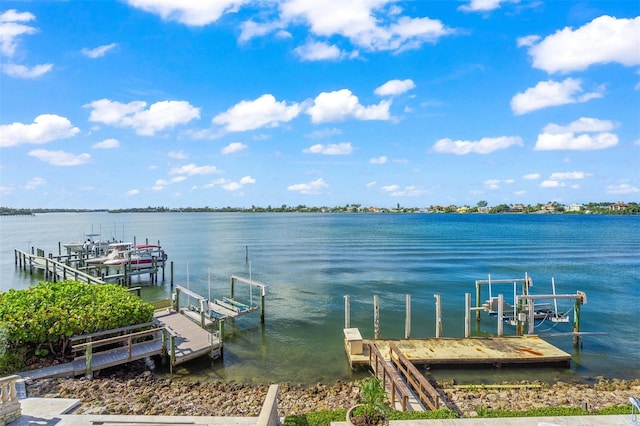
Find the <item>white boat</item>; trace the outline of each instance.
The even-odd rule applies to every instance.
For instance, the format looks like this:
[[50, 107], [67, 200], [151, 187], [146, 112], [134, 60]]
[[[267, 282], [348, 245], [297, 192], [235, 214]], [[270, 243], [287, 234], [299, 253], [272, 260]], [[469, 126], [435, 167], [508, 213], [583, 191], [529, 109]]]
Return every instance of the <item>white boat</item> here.
[[155, 261], [156, 265], [161, 267], [168, 258], [167, 254], [163, 251], [161, 246], [145, 244], [143, 245], [136, 245], [126, 250], [122, 250], [118, 252], [109, 259], [103, 262], [104, 265], [109, 266], [117, 266], [127, 264], [136, 269], [141, 269], [151, 267]]
[[103, 240], [99, 239], [100, 234], [95, 234], [86, 234], [85, 239], [81, 242], [67, 243], [61, 245], [70, 252], [84, 252], [103, 253], [113, 241]]
[[[121, 259], [127, 260], [127, 254], [131, 249], [133, 247], [133, 243], [109, 243], [104, 251], [105, 255], [103, 256], [99, 256], [87, 259], [85, 262], [91, 265], [101, 265], [120, 264]], [[116, 262], [114, 263], [106, 263], [108, 262]]]

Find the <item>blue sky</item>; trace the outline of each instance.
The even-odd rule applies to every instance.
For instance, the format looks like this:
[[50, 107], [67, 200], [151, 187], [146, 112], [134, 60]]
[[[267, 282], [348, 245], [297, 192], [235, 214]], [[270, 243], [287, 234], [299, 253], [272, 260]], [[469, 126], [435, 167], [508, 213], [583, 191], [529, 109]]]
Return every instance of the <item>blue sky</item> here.
[[79, 208], [274, 206], [338, 206], [352, 203], [382, 207], [407, 206], [499, 204], [578, 203], [593, 201], [639, 201], [640, 195], [640, 5], [639, 1], [450, 0], [435, 1], [343, 0], [237, 0], [3, 1], [0, 10], [0, 206]]

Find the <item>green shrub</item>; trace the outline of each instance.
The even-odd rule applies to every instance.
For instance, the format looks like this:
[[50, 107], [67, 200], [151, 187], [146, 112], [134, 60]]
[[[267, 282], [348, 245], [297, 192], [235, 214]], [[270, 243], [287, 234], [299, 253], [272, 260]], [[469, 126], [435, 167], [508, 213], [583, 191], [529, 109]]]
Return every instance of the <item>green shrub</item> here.
[[523, 411], [507, 410], [500, 410], [488, 409], [481, 407], [476, 411], [479, 417], [487, 418], [508, 417], [544, 417], [567, 416], [596, 415], [606, 415], [631, 414], [631, 405], [622, 405], [620, 406], [612, 406], [597, 410], [587, 411], [577, 407], [551, 407], [535, 408]]
[[53, 356], [63, 359], [70, 349], [70, 336], [84, 334], [152, 321], [153, 317], [153, 307], [129, 292], [124, 287], [109, 284], [103, 285], [87, 284], [70, 280], [55, 283], [41, 282], [36, 286], [23, 290], [10, 290], [0, 294], [0, 329], [4, 331], [0, 336], [0, 347], [4, 338], [5, 364], [11, 364], [10, 360], [6, 359], [9, 354], [23, 351], [39, 357]]

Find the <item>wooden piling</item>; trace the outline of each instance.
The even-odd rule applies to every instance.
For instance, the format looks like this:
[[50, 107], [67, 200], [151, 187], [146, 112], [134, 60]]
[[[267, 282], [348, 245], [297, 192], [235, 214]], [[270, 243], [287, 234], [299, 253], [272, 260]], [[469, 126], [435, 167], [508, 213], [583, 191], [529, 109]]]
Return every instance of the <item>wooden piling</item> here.
[[498, 315], [497, 328], [498, 336], [501, 337], [503, 336], [503, 327], [504, 323], [503, 318], [504, 303], [504, 299], [503, 294], [499, 294], [498, 297]]
[[350, 325], [350, 298], [349, 294], [344, 296], [345, 304], [345, 321], [344, 328], [351, 328]]
[[436, 338], [440, 338], [442, 334], [442, 328], [441, 307], [441, 296], [440, 294], [436, 294], [434, 295], [436, 302]]
[[[574, 302], [574, 314], [573, 333], [579, 333], [580, 329], [580, 313], [582, 301], [581, 299], [576, 298]], [[573, 339], [573, 345], [576, 350], [579, 345], [580, 341], [580, 337], [578, 334], [574, 334]]]
[[[410, 338], [411, 330], [411, 298], [410, 294], [406, 294], [406, 308], [405, 329], [405, 339], [409, 339]], [[347, 328], [349, 327], [344, 327]]]
[[374, 295], [374, 336], [375, 340], [380, 338], [380, 329], [379, 308], [379, 297], [378, 295]]
[[[471, 294], [469, 293], [465, 293], [465, 338], [466, 338], [470, 337], [471, 319]], [[476, 311], [476, 316], [479, 311], [477, 309]], [[476, 288], [478, 288], [478, 284], [476, 284]]]

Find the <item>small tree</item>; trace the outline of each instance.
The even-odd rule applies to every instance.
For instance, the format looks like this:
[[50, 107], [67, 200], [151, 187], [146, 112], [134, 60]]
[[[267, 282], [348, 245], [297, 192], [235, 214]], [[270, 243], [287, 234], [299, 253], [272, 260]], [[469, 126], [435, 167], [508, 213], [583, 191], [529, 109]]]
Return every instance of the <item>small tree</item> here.
[[360, 384], [360, 400], [361, 404], [353, 411], [353, 415], [350, 420], [353, 425], [370, 426], [384, 425], [387, 424], [387, 413], [389, 409], [386, 403], [386, 392], [383, 386], [376, 376], [372, 376]]

